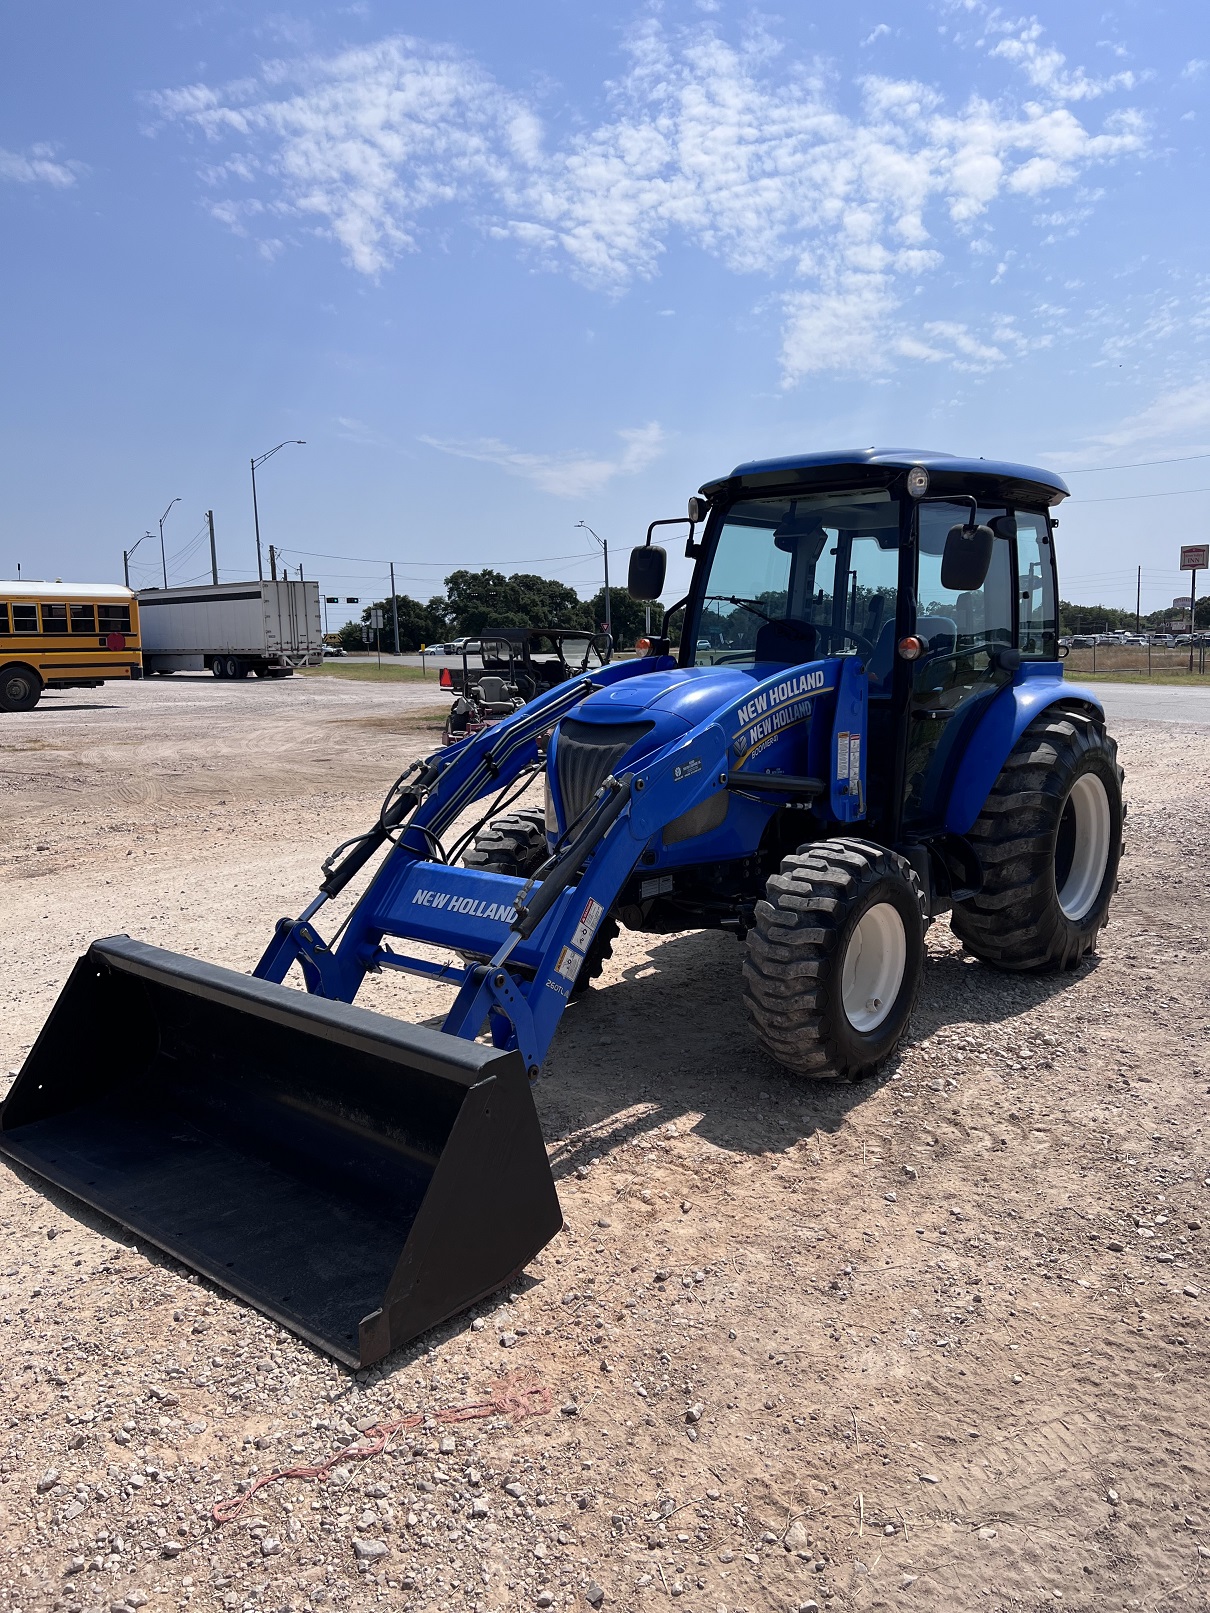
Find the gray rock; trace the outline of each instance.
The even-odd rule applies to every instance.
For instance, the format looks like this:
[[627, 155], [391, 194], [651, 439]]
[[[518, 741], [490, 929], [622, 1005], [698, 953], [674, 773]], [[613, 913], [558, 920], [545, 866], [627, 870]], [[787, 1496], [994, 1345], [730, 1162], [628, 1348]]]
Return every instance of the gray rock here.
[[605, 1592], [595, 1581], [590, 1583], [585, 1592], [585, 1599], [591, 1607], [600, 1609], [605, 1600]]
[[276, 1537], [267, 1536], [261, 1540], [261, 1553], [263, 1558], [270, 1558], [281, 1554], [283, 1550], [282, 1544]]
[[46, 1470], [38, 1481], [36, 1486], [38, 1494], [43, 1494], [51, 1490], [59, 1482], [60, 1476], [58, 1470], [51, 1468]]
[[685, 1421], [690, 1424], [695, 1424], [701, 1421], [704, 1410], [702, 1403], [698, 1402], [687, 1408], [685, 1414]]
[[796, 1520], [790, 1524], [783, 1538], [783, 1544], [788, 1551], [794, 1552], [805, 1551], [810, 1548], [811, 1543], [808, 1531], [802, 1520]]
[[369, 1566], [385, 1558], [390, 1550], [384, 1541], [373, 1539], [359, 1539], [354, 1540], [354, 1553], [358, 1563]]
[[518, 1335], [514, 1332], [509, 1331], [501, 1334], [499, 1338], [499, 1344], [505, 1348], [510, 1348], [516, 1345], [518, 1341]]

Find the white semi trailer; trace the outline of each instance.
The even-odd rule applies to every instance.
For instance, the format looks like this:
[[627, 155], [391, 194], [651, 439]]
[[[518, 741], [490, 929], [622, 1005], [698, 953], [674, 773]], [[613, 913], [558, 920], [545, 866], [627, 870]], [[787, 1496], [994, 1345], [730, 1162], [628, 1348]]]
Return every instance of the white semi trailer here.
[[266, 580], [253, 582], [140, 590], [137, 597], [142, 628], [143, 667], [146, 675], [209, 669], [220, 678], [243, 678], [254, 672], [257, 676], [289, 677], [296, 667], [321, 664], [323, 653], [321, 609], [318, 582], [299, 580]]

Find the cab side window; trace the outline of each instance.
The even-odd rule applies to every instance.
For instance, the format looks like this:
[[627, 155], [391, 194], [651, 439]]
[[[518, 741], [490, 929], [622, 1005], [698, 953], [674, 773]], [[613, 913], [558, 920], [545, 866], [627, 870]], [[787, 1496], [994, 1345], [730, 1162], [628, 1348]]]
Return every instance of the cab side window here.
[[1052, 660], [1057, 658], [1057, 618], [1053, 561], [1047, 519], [1040, 513], [1018, 512], [1016, 518], [1017, 540], [1017, 592], [1018, 644], [1022, 658]]

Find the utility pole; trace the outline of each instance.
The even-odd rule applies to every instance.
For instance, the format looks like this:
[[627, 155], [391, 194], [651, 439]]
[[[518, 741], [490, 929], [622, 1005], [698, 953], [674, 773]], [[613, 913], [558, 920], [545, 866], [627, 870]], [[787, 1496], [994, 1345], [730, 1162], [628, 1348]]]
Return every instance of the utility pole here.
[[1136, 637], [1139, 633], [1140, 629], [1141, 589], [1141, 565], [1137, 567], [1136, 584]]
[[390, 562], [390, 581], [394, 639], [394, 652], [397, 658], [400, 654], [400, 639], [398, 611], [393, 562]]
[[163, 583], [164, 589], [168, 587], [163, 529], [165, 521], [173, 506], [180, 501], [179, 497], [173, 500], [159, 519], [159, 529], [161, 549]]
[[276, 551], [272, 543], [269, 547], [269, 556], [271, 580], [277, 581], [276, 556]]
[[213, 510], [207, 510], [207, 518], [209, 533], [209, 537], [212, 577], [213, 584], [217, 586], [219, 582], [219, 577], [217, 565]]
[[612, 642], [611, 621], [611, 609], [608, 554], [608, 542], [602, 538], [582, 520], [576, 523], [578, 527], [588, 532], [591, 536], [602, 548], [604, 559], [604, 591], [605, 613], [605, 630]]

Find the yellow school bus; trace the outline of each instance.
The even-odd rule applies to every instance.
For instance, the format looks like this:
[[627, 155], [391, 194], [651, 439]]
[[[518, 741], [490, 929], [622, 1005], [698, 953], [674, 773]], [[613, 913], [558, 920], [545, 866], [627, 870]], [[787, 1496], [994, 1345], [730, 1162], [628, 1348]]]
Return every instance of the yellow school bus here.
[[75, 584], [0, 580], [0, 712], [28, 711], [35, 707], [45, 688], [97, 687], [106, 679], [128, 679], [141, 676], [138, 615], [134, 592], [121, 586], [105, 584]]

